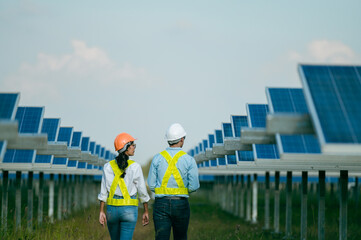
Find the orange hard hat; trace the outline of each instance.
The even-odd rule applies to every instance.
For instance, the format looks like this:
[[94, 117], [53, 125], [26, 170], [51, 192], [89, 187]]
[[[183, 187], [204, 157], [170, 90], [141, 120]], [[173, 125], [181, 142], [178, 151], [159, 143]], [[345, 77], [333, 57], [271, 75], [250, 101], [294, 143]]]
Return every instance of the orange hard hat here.
[[127, 143], [131, 142], [135, 140], [130, 134], [126, 133], [122, 133], [118, 134], [114, 141], [115, 152], [123, 149]]

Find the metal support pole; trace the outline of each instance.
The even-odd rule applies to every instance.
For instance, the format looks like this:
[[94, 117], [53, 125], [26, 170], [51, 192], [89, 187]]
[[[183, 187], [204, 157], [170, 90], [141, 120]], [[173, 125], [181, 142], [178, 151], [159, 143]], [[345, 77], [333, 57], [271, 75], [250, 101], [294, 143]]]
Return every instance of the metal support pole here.
[[244, 204], [244, 191], [245, 185], [244, 180], [244, 176], [242, 173], [241, 178], [241, 186], [240, 201], [240, 217], [243, 218], [245, 217]]
[[257, 223], [258, 207], [257, 209], [258, 199], [258, 189], [257, 174], [254, 174], [254, 178], [252, 184], [252, 203], [252, 223]]
[[45, 173], [41, 172], [39, 174], [39, 188], [38, 205], [38, 212], [37, 217], [38, 221], [38, 225], [42, 225], [43, 219], [43, 208], [44, 190], [44, 174]]
[[50, 223], [53, 223], [54, 221], [54, 175], [52, 174], [50, 174], [49, 189], [49, 204], [48, 215]]
[[240, 186], [239, 177], [237, 174], [236, 179], [236, 181], [234, 189], [235, 195], [235, 200], [234, 198], [235, 203], [234, 206], [234, 210], [235, 216], [238, 216], [239, 218], [239, 202]]
[[250, 190], [251, 186], [251, 177], [249, 174], [247, 177], [247, 198], [246, 215], [246, 221], [251, 221], [251, 188]]
[[348, 188], [347, 190], [348, 184], [348, 171], [342, 170], [340, 172], [340, 208], [339, 237], [340, 240], [344, 240], [347, 239], [347, 210], [348, 192]]
[[16, 228], [17, 230], [21, 228], [21, 196], [22, 198], [21, 191], [21, 173], [22, 172], [18, 171], [16, 173], [16, 183], [15, 181], [16, 189], [15, 206], [15, 214]]
[[319, 203], [318, 216], [318, 239], [320, 240], [324, 240], [325, 238], [325, 191], [325, 171], [319, 171], [319, 180], [318, 195], [319, 195], [318, 199]]
[[60, 220], [62, 219], [62, 208], [63, 210], [62, 201], [62, 176], [63, 175], [59, 174], [58, 179], [58, 193], [57, 210], [57, 219]]
[[356, 177], [355, 180], [354, 193], [355, 203], [356, 209], [358, 209], [359, 201], [359, 190], [358, 177]]
[[279, 228], [279, 224], [280, 218], [279, 220], [280, 208], [280, 194], [279, 190], [280, 176], [280, 172], [276, 171], [275, 174], [275, 187], [274, 196], [274, 226], [275, 234], [279, 234], [280, 233]]
[[67, 201], [68, 203], [67, 195], [68, 191], [67, 193], [67, 181], [68, 175], [66, 175], [64, 174], [61, 182], [62, 190], [62, 196], [63, 194], [62, 203], [62, 208], [63, 214], [61, 215], [66, 218], [68, 214], [68, 208]]
[[28, 189], [28, 198], [27, 215], [27, 228], [30, 232], [32, 230], [33, 224], [33, 187], [33, 173], [31, 170], [28, 174], [27, 191]]
[[301, 205], [301, 240], [306, 240], [307, 238], [307, 206], [308, 182], [308, 172], [304, 171], [302, 173], [302, 186]]
[[292, 173], [293, 172], [289, 171], [287, 173], [286, 193], [286, 225], [285, 230], [286, 228], [286, 234], [285, 238], [287, 239], [291, 238], [291, 234], [292, 228], [291, 230], [292, 224]]
[[270, 218], [270, 199], [270, 195], [269, 191], [270, 185], [270, 176], [269, 172], [266, 172], [265, 177], [265, 221], [264, 230], [267, 231], [270, 229], [270, 224], [269, 226]]
[[2, 195], [2, 203], [1, 222], [1, 227], [4, 232], [6, 232], [7, 228], [8, 207], [8, 182], [9, 184], [8, 175], [8, 171], [3, 171], [3, 176]]

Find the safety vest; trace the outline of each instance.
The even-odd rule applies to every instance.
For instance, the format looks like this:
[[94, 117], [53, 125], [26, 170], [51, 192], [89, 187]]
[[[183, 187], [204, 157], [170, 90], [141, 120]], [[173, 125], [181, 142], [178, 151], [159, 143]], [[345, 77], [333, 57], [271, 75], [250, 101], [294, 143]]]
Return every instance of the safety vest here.
[[[182, 156], [186, 154], [184, 151], [180, 151], [172, 158], [166, 150], [160, 153], [166, 160], [168, 164], [168, 167], [163, 177], [161, 185], [159, 188], [155, 188], [155, 194], [177, 195], [188, 195], [188, 188], [185, 187], [181, 176], [176, 166], [178, 159]], [[170, 178], [172, 174], [178, 186], [178, 188], [168, 188], [167, 186]]]
[[[138, 199], [131, 199], [126, 185], [123, 177], [122, 179], [121, 176], [122, 175], [124, 171], [120, 169], [119, 168], [117, 164], [116, 160], [112, 160], [111, 162], [110, 160], [110, 166], [111, 166], [115, 176], [111, 185], [110, 190], [109, 196], [107, 200], [107, 205], [120, 206], [129, 206], [131, 205], [138, 206]], [[114, 194], [117, 187], [118, 185], [123, 195], [123, 199], [114, 199]], [[135, 162], [131, 160], [128, 160], [128, 167], [132, 164]]]

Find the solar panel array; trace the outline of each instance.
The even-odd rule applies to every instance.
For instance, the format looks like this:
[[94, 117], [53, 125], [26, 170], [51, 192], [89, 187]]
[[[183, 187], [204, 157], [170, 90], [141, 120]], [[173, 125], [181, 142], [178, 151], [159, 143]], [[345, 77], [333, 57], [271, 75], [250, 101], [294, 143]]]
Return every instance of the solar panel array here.
[[[90, 137], [82, 137], [82, 132], [74, 131], [73, 127], [61, 127], [61, 122], [60, 118], [44, 118], [45, 107], [26, 107], [18, 106], [20, 97], [20, 93], [0, 93], [0, 168], [4, 171], [20, 171], [24, 170], [39, 171], [53, 173], [70, 173], [79, 174], [101, 175], [102, 165], [116, 156], [112, 153], [93, 141], [90, 142]], [[89, 153], [89, 143], [91, 148]]]
[[266, 88], [267, 104], [246, 104], [247, 116], [231, 115], [231, 123], [221, 123], [222, 130], [215, 129], [213, 134], [208, 134], [215, 139], [207, 138], [208, 150], [204, 152], [198, 150], [200, 145], [190, 150], [194, 155], [200, 169], [200, 173], [204, 172], [208, 173], [220, 171], [226, 169], [234, 169], [238, 171], [259, 170], [317, 170], [338, 171], [342, 170], [361, 171], [361, 141], [361, 66], [299, 65], [299, 72], [303, 88]]

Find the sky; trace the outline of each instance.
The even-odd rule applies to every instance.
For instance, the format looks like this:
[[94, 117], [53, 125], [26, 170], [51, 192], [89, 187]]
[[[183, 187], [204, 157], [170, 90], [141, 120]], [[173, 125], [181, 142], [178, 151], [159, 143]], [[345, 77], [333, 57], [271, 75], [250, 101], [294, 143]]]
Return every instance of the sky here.
[[341, 1], [330, 0], [311, 1], [242, 1], [238, 0], [216, 1], [209, 0], [189, 1], [100, 1], [88, 0], [74, 1], [16, 0], [12, 1], [0, 0], [0, 92], [20, 92], [19, 106], [45, 106], [45, 118], [61, 118], [61, 126], [70, 126], [113, 152], [113, 140], [120, 132], [127, 132], [137, 139], [137, 148], [134, 160], [144, 165], [167, 146], [165, 133], [169, 125], [176, 122], [182, 124], [187, 133], [184, 150], [188, 151], [217, 129], [221, 129], [221, 122], [230, 122], [230, 115], [246, 115], [246, 103], [266, 103], [265, 87], [302, 87], [296, 67], [299, 63], [317, 64], [361, 64], [361, 45], [360, 16], [361, 0]]

